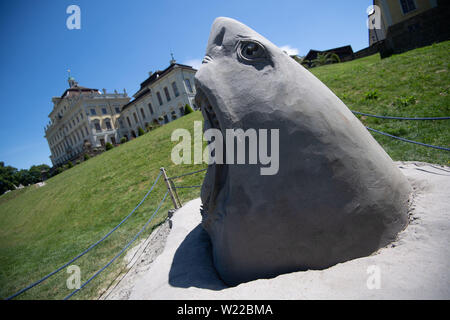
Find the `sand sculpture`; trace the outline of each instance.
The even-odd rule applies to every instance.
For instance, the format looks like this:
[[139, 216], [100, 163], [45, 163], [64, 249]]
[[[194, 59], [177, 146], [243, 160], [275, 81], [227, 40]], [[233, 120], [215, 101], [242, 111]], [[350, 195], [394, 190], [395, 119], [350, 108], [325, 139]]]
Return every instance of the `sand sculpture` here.
[[230, 286], [255, 279], [273, 277], [283, 273], [311, 269], [323, 269], [344, 261], [368, 255], [393, 241], [408, 222], [408, 200], [411, 189], [409, 183], [383, 149], [340, 99], [320, 81], [283, 51], [262, 36], [243, 24], [230, 18], [217, 18], [212, 27], [204, 61], [196, 75], [197, 100], [205, 119], [205, 128], [216, 128], [225, 134], [225, 129], [279, 129], [279, 167], [276, 174], [261, 175], [262, 164], [213, 164], [209, 166], [201, 191], [203, 226], [212, 240], [214, 264], [221, 278]]

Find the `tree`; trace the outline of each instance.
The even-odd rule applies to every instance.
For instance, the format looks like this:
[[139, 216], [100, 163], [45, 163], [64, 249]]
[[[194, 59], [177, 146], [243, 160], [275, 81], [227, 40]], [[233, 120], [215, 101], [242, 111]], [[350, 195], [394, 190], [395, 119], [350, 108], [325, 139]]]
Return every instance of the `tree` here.
[[338, 55], [332, 52], [326, 52], [324, 53], [318, 53], [316, 59], [312, 60], [312, 64], [314, 67], [317, 66], [321, 66], [326, 64], [335, 63], [339, 63], [340, 61], [340, 59]]
[[17, 179], [18, 184], [23, 184], [21, 185], [26, 186], [34, 183], [33, 181], [33, 177], [30, 173], [30, 171], [25, 169], [21, 169], [16, 173]]
[[30, 167], [29, 172], [33, 180], [33, 184], [41, 181], [43, 172], [47, 171], [47, 173], [50, 169], [50, 167], [49, 166], [45, 164], [40, 164], [42, 165], [34, 165]]
[[2, 194], [9, 190], [14, 190], [17, 185], [19, 184], [18, 181], [17, 169], [11, 166], [5, 166], [4, 162], [0, 162], [0, 194]]
[[42, 171], [47, 171], [51, 168], [45, 164], [31, 166], [29, 170], [25, 169], [19, 170], [11, 166], [5, 166], [4, 162], [0, 162], [0, 194], [2, 194], [8, 190], [14, 190], [16, 185], [17, 186], [21, 184], [25, 186], [28, 185], [34, 184], [42, 180]]

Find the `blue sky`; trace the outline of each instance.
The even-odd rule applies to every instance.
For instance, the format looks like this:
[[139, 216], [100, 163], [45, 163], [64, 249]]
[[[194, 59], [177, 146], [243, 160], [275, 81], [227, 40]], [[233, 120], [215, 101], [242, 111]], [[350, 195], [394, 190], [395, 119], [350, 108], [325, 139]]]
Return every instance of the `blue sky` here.
[[[343, 1], [321, 0], [313, 1], [293, 0], [263, 1], [207, 0], [173, 1], [151, 0], [91, 0], [81, 1], [49, 0], [33, 1], [33, 0], [0, 1], [0, 105], [1, 111], [0, 136], [0, 161], [18, 168], [29, 168], [32, 164], [51, 163], [49, 159], [50, 152], [44, 136], [44, 127], [48, 122], [48, 115], [52, 108], [51, 98], [62, 94], [67, 87], [67, 69], [71, 69], [71, 73], [82, 86], [121, 91], [125, 88], [130, 95], [134, 94], [140, 83], [146, 79], [148, 72], [166, 68], [169, 63], [171, 50], [179, 63], [198, 64], [203, 56], [211, 25], [216, 16], [225, 16], [234, 18], [248, 25], [280, 47], [290, 48], [293, 52], [303, 56], [311, 49], [326, 49], [351, 44], [354, 51], [368, 46], [368, 32], [366, 26], [366, 8], [372, 4], [372, 0], [349, 0]], [[81, 8], [81, 30], [68, 30], [66, 26], [66, 8], [73, 3]]]

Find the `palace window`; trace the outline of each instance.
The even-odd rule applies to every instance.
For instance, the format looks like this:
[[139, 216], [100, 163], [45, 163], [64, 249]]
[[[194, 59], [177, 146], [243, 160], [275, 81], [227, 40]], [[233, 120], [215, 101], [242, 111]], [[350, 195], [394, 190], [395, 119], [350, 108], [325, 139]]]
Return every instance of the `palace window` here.
[[406, 14], [416, 9], [415, 3], [414, 0], [400, 0], [400, 2], [402, 9], [403, 13]]
[[102, 112], [105, 116], [107, 113], [107, 109], [106, 108], [102, 108]]
[[93, 108], [90, 109], [91, 115], [95, 116], [96, 114], [96, 110]]
[[168, 123], [169, 121], [168, 116], [166, 115], [164, 115], [164, 123]]
[[159, 90], [157, 93], [157, 97], [160, 105], [164, 104], [163, 103]]
[[168, 102], [171, 100], [169, 92], [167, 87], [164, 87], [164, 90], [166, 98]]
[[108, 120], [106, 120], [105, 123], [107, 130], [111, 130], [112, 129], [111, 122]]
[[120, 108], [119, 107], [115, 107], [115, 109], [116, 113], [120, 113]]
[[102, 137], [100, 140], [101, 146], [105, 147], [103, 146], [105, 146], [105, 141]]
[[172, 86], [175, 96], [177, 97], [179, 96], [179, 92], [177, 87], [176, 82], [172, 82]]
[[97, 122], [95, 122], [95, 128], [97, 132], [101, 132], [102, 131], [99, 123]]
[[180, 113], [180, 116], [183, 116], [184, 114], [184, 107], [180, 107], [179, 109]]
[[145, 119], [146, 117], [144, 110], [144, 109], [141, 108], [140, 110], [143, 118]]
[[131, 127], [131, 123], [129, 117], [127, 117], [127, 122], [129, 126], [130, 127]]
[[86, 135], [90, 135], [89, 134], [87, 127], [85, 127]]
[[152, 104], [150, 103], [148, 103], [148, 107], [150, 111], [151, 115], [155, 114], [154, 113], [152, 106]]
[[136, 113], [133, 113], [134, 119], [136, 124], [137, 122], [138, 124], [138, 119]]
[[185, 83], [187, 88], [190, 93], [193, 93], [193, 90], [189, 79], [185, 79]]

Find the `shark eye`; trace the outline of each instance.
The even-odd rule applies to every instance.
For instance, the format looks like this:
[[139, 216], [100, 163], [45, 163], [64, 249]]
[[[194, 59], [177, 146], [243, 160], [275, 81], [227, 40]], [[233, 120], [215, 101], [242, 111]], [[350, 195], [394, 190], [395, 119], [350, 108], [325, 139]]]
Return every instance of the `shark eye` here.
[[246, 41], [241, 43], [240, 50], [240, 55], [244, 58], [248, 60], [252, 60], [260, 58], [265, 58], [266, 54], [264, 47], [260, 44], [256, 42], [250, 41]]

